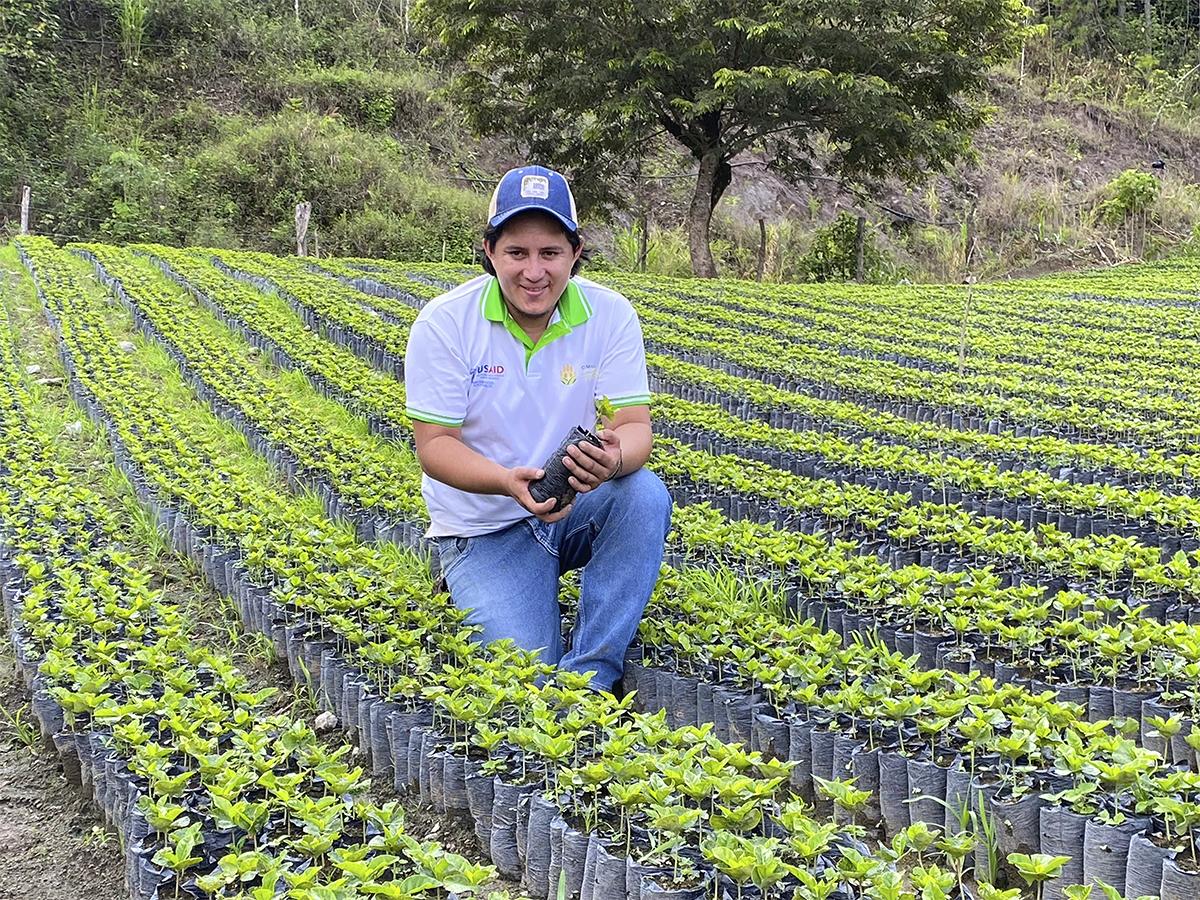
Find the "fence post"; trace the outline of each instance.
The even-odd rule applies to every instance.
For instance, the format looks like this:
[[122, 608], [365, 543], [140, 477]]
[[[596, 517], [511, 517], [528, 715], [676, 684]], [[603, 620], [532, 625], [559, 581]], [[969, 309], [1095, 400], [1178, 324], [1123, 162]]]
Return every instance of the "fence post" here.
[[976, 239], [975, 216], [976, 211], [973, 199], [968, 208], [964, 226], [964, 268], [967, 274], [971, 274]]
[[31, 189], [29, 185], [22, 186], [22, 197], [20, 207], [20, 234], [29, 234], [29, 220], [31, 193]]
[[295, 210], [296, 256], [306, 256], [306, 245], [305, 241], [311, 212], [311, 203], [306, 201], [297, 204]]
[[857, 218], [855, 237], [855, 280], [859, 283], [863, 283], [865, 276], [865, 239], [866, 219], [865, 215], [860, 214]]
[[764, 217], [758, 217], [758, 223], [760, 235], [756, 280], [762, 282], [764, 275], [767, 247], [767, 231]]

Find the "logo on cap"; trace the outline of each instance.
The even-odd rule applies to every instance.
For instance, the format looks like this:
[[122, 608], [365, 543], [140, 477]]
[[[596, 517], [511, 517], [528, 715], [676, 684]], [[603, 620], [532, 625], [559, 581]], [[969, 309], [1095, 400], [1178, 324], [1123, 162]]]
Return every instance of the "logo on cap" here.
[[521, 185], [520, 194], [522, 198], [548, 199], [550, 190], [549, 178], [539, 175], [526, 175], [522, 178]]
[[576, 232], [578, 228], [578, 217], [574, 200], [566, 180], [561, 174], [541, 166], [527, 166], [509, 170], [498, 183], [491, 199], [488, 216], [489, 226], [497, 227], [514, 214], [528, 210], [541, 210], [556, 216], [570, 232]]

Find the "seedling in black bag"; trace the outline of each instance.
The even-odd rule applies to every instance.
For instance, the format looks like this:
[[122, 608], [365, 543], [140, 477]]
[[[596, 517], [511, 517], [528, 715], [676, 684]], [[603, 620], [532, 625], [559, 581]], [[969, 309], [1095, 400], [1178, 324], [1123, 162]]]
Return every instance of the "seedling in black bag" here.
[[[536, 502], [541, 503], [552, 498], [557, 501], [550, 512], [556, 512], [564, 508], [574, 500], [577, 492], [568, 482], [571, 474], [562, 461], [571, 445], [589, 443], [598, 448], [603, 448], [603, 443], [595, 432], [576, 425], [541, 467], [544, 472], [543, 477], [530, 483], [530, 494]], [[597, 400], [597, 430], [603, 428], [616, 414], [607, 396]]]

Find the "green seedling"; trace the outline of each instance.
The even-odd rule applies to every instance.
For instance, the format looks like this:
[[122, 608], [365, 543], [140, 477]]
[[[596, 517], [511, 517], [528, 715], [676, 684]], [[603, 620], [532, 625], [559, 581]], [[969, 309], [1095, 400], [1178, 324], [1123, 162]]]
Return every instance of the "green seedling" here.
[[169, 835], [168, 844], [155, 853], [153, 862], [170, 870], [175, 874], [175, 884], [174, 897], [178, 900], [182, 878], [186, 871], [202, 861], [202, 857], [192, 855], [195, 848], [203, 842], [200, 832], [202, 825], [199, 821], [191, 825], [176, 830]]
[[1020, 900], [1022, 893], [1021, 888], [1016, 888], [1004, 889], [997, 887], [986, 881], [978, 882], [977, 888], [979, 896], [979, 900]]
[[0, 706], [0, 715], [4, 723], [22, 745], [32, 750], [37, 744], [40, 733], [38, 726], [26, 718], [26, 708], [18, 708], [12, 713]]
[[1026, 884], [1034, 887], [1037, 900], [1041, 900], [1042, 894], [1042, 886], [1044, 882], [1059, 875], [1066, 863], [1070, 862], [1070, 857], [1037, 853], [1033, 854], [1012, 853], [1007, 856], [1007, 861], [1014, 866]]

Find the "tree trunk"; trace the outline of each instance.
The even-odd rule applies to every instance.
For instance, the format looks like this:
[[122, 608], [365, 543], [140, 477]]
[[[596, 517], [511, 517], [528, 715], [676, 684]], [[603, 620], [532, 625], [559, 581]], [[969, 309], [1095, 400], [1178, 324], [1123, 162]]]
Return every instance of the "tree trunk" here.
[[1126, 0], [1118, 0], [1117, 7], [1117, 16], [1119, 20], [1123, 22], [1125, 20], [1127, 13], [1126, 4]]
[[1152, 34], [1152, 29], [1153, 13], [1151, 0], [1144, 0], [1144, 21], [1146, 48], [1147, 52], [1151, 52], [1153, 39]]
[[721, 162], [721, 154], [718, 148], [709, 148], [702, 154], [693, 197], [690, 205], [688, 231], [689, 249], [694, 276], [709, 278], [716, 277], [717, 273], [710, 245], [710, 229], [714, 200], [714, 189], [718, 169]]

